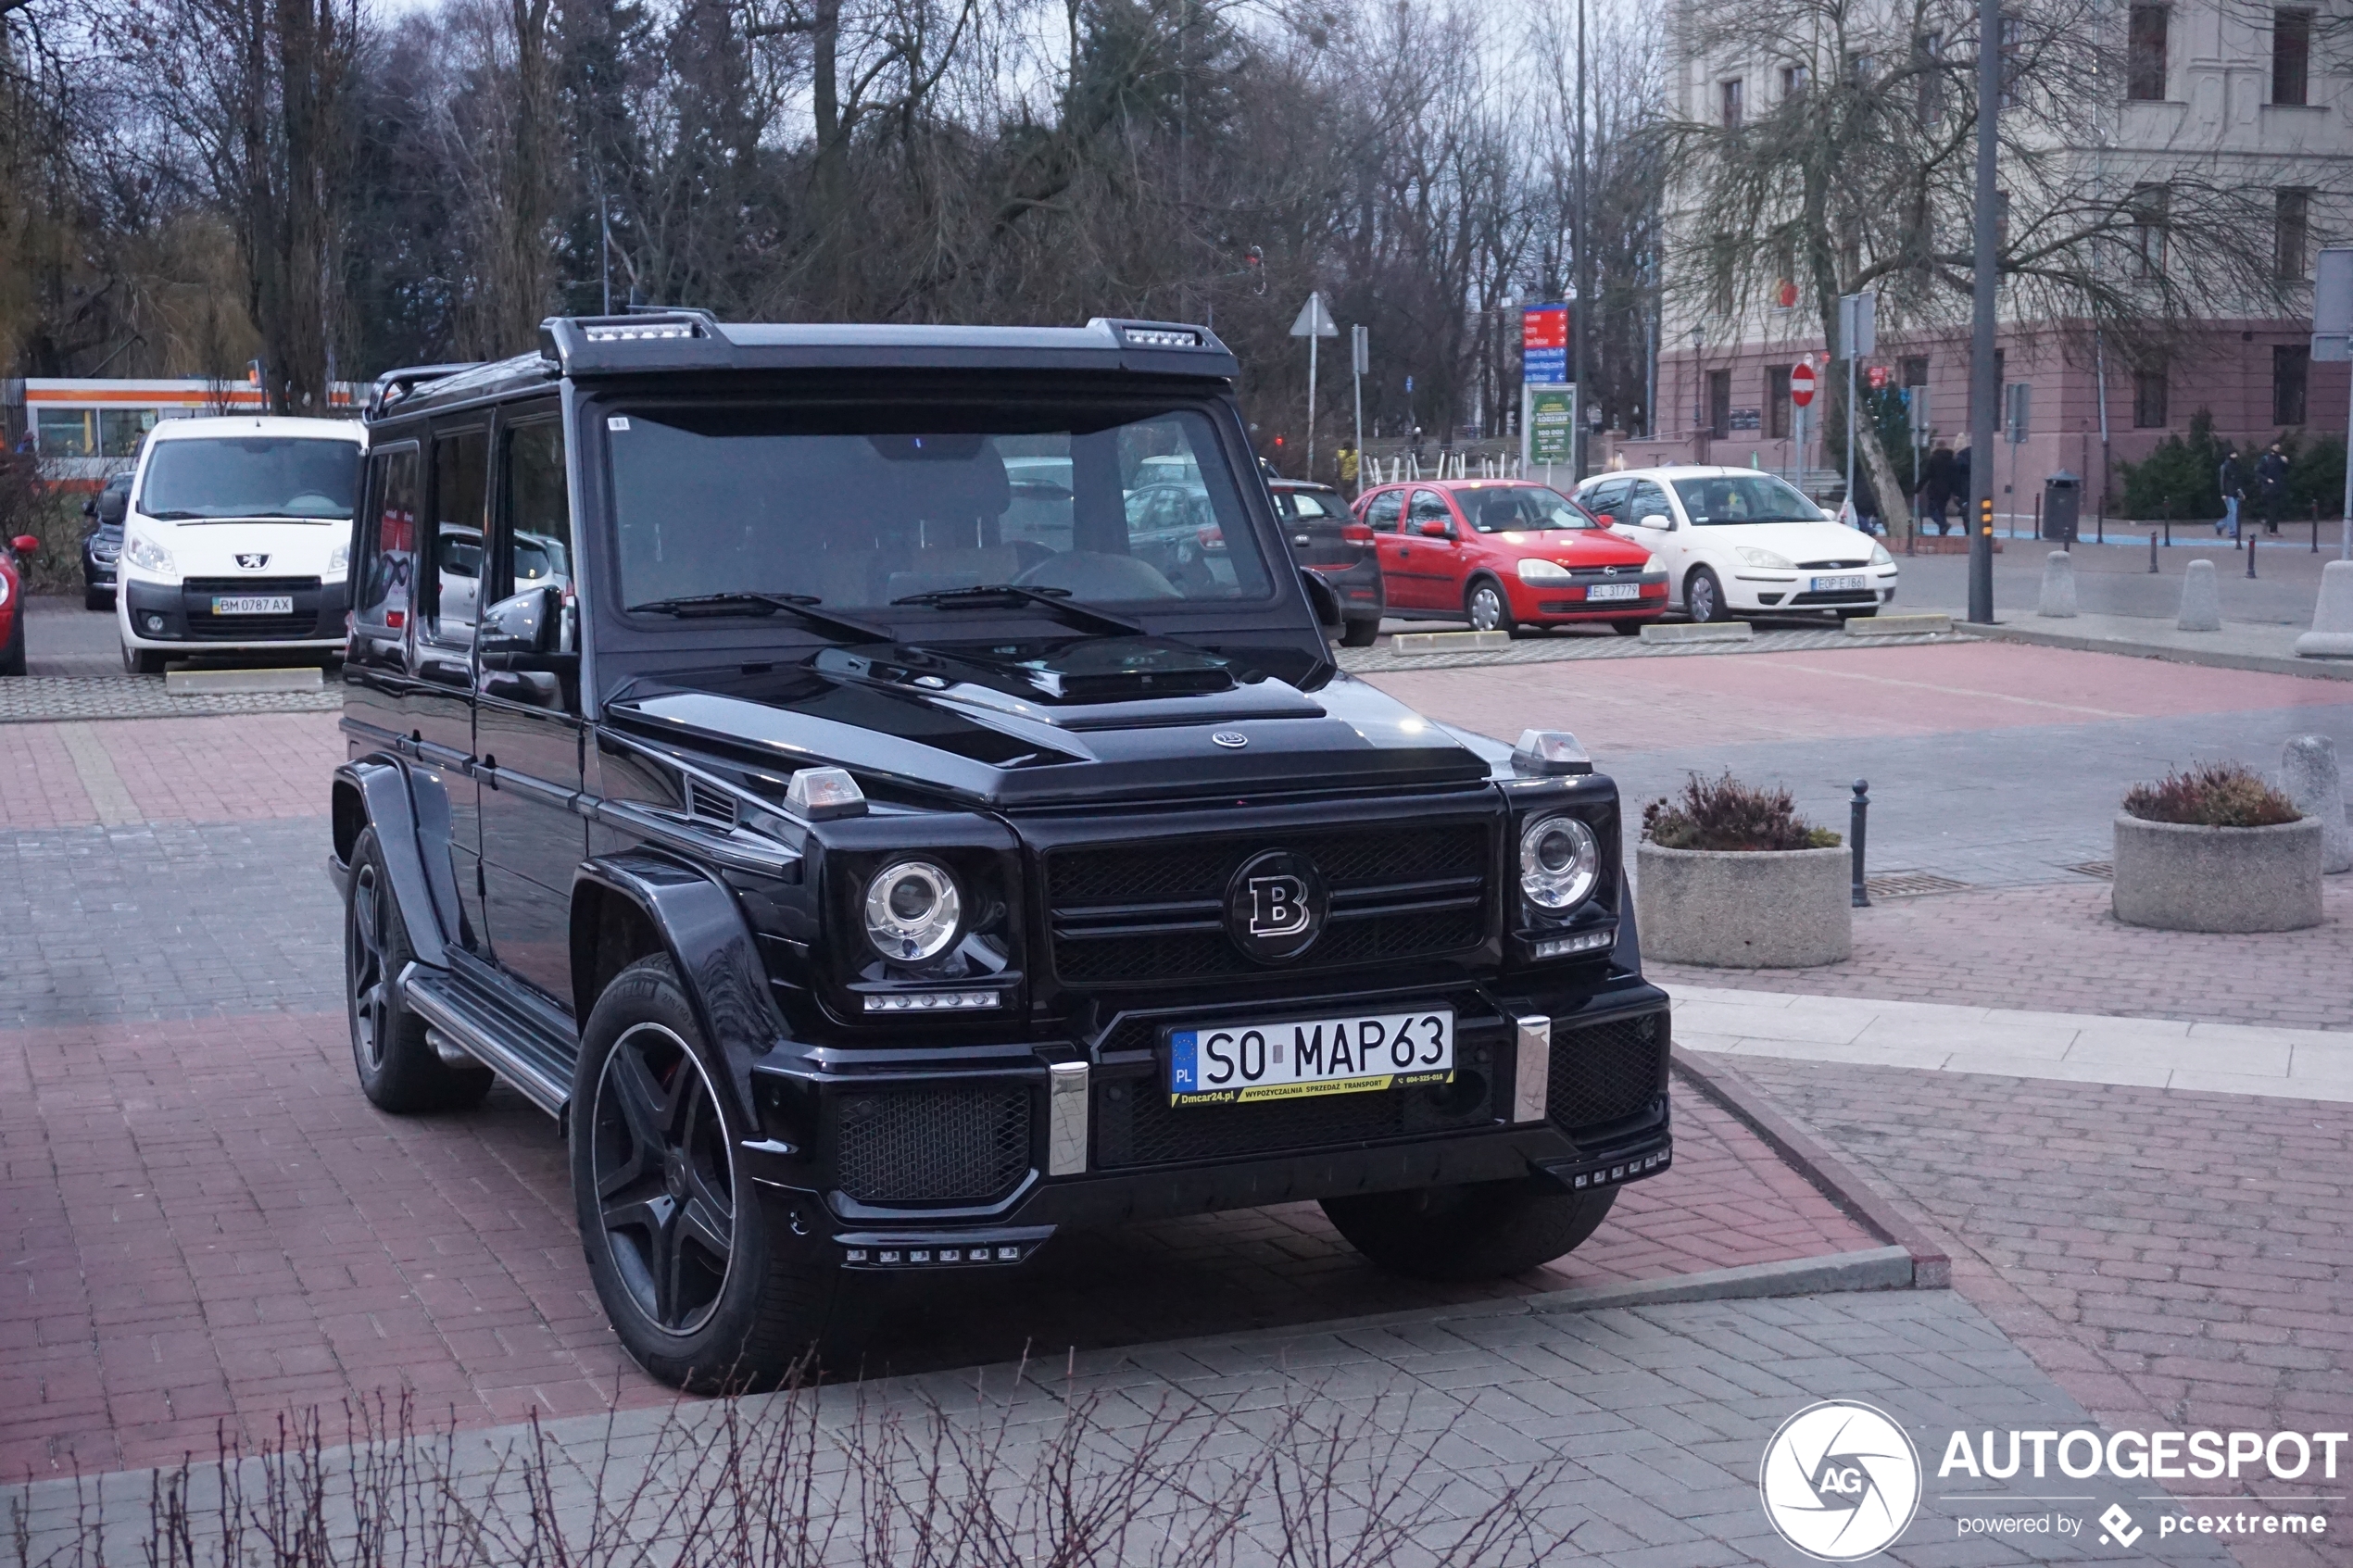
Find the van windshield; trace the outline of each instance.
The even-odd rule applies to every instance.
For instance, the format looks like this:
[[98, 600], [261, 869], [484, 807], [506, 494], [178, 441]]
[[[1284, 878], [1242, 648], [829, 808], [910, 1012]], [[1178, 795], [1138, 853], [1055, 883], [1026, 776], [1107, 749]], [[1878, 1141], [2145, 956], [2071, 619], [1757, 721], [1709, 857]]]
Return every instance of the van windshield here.
[[1193, 407], [999, 405], [873, 408], [851, 412], [753, 406], [633, 405], [606, 418], [623, 604], [636, 605], [724, 593], [805, 596], [834, 609], [867, 608], [975, 587], [1017, 584], [1094, 603], [1265, 600], [1275, 584], [1209, 414]]
[[157, 441], [148, 459], [138, 508], [142, 515], [163, 521], [276, 518], [346, 521], [352, 517], [360, 450], [356, 442], [308, 437], [236, 436]]

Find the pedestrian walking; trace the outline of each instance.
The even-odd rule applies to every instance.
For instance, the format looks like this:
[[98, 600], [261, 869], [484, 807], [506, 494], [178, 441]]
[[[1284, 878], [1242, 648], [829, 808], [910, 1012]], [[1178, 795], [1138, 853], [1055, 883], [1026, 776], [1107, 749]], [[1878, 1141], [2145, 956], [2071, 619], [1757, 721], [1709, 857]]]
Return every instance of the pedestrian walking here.
[[2234, 447], [2227, 450], [2219, 470], [2218, 479], [2224, 513], [2215, 525], [2218, 535], [2238, 536], [2240, 508], [2246, 493], [2246, 478], [2239, 452]]
[[2258, 462], [2255, 475], [2258, 492], [2267, 533], [2277, 534], [2280, 513], [2284, 503], [2288, 464], [2280, 443], [2273, 443]]
[[1359, 471], [1359, 454], [1351, 446], [1342, 445], [1339, 452], [1339, 469], [1342, 489], [1349, 489], [1355, 485]]
[[1946, 534], [1948, 528], [1946, 509], [1954, 495], [1955, 456], [1948, 440], [1939, 438], [1925, 460], [1922, 472], [1924, 521], [1933, 522], [1940, 536]]

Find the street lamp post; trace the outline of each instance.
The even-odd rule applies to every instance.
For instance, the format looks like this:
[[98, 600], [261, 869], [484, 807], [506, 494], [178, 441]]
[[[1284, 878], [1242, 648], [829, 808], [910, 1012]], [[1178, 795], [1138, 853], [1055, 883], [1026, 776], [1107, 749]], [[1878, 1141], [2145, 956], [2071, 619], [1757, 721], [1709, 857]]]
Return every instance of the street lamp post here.
[[1975, 189], [1970, 424], [1972, 453], [1970, 465], [1971, 519], [1967, 619], [1974, 624], [1993, 622], [1992, 521], [1995, 405], [1998, 395], [1995, 347], [1997, 268], [1997, 119], [2001, 92], [2002, 0], [1978, 0], [1978, 110]]

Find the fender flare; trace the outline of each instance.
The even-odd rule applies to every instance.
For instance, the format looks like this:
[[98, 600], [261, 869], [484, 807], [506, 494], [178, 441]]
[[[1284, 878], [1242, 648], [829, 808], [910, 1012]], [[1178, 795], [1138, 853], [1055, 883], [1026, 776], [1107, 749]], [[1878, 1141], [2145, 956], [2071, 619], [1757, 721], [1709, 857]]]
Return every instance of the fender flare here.
[[[330, 868], [340, 891], [348, 884], [350, 851], [362, 827], [374, 827], [393, 892], [417, 960], [433, 967], [446, 967], [459, 909], [454, 872], [448, 855], [449, 807], [446, 793], [434, 783], [418, 780], [398, 760], [372, 755], [338, 765], [333, 774], [335, 839]], [[442, 854], [429, 853], [428, 846], [440, 847]]]
[[698, 868], [653, 853], [637, 849], [585, 861], [575, 872], [571, 909], [571, 936], [576, 1013], [584, 1028], [598, 997], [589, 992], [598, 966], [603, 901], [617, 898], [634, 909], [673, 963], [706, 1037], [734, 1090], [744, 1127], [761, 1125], [752, 1096], [751, 1065], [789, 1035], [787, 1025], [770, 990], [758, 946], [733, 891]]

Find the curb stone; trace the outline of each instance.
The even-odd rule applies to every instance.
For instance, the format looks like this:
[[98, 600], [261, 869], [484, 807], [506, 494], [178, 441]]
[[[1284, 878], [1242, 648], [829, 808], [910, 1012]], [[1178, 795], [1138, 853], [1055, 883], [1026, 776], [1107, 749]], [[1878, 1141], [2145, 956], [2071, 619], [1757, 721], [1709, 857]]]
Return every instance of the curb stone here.
[[1951, 1260], [1956, 1245], [1925, 1222], [1912, 1216], [1873, 1188], [1852, 1167], [1822, 1147], [1807, 1131], [1780, 1112], [1762, 1091], [1733, 1068], [1719, 1062], [1701, 1062], [1694, 1054], [1679, 1047], [1673, 1051], [1672, 1067], [1703, 1095], [1749, 1126], [1826, 1197], [1863, 1226], [1908, 1256], [1914, 1288], [1949, 1288], [1951, 1282]]

